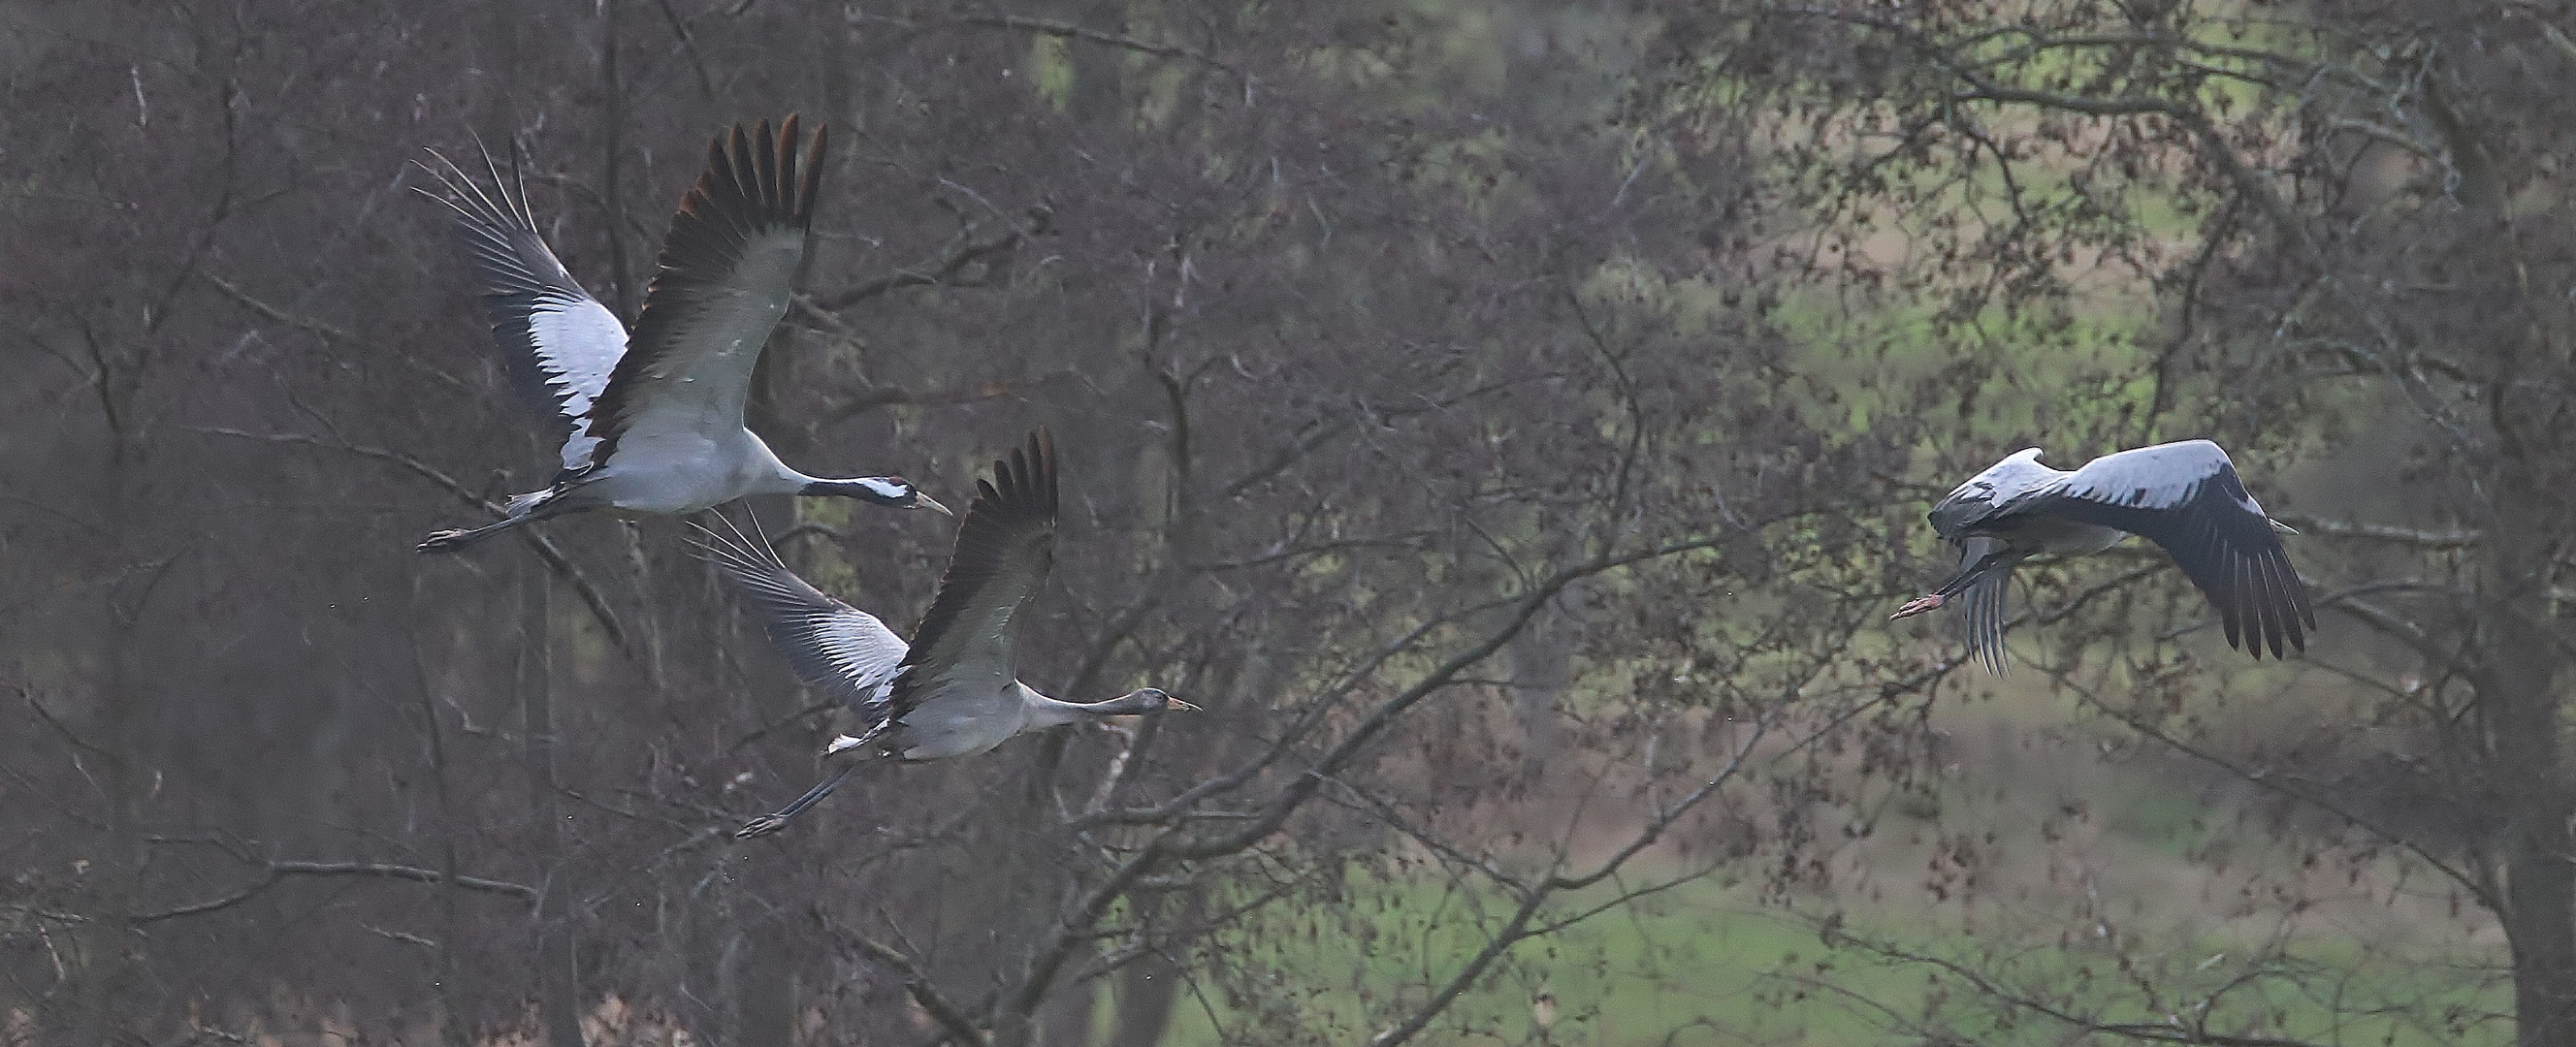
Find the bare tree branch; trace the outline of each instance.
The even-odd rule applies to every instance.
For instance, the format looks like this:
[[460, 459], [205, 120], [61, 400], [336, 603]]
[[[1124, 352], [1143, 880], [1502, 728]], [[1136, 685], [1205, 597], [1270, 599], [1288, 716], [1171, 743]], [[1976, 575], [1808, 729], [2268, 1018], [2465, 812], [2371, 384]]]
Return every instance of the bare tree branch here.
[[[262, 877], [225, 896], [131, 917], [131, 923], [138, 924], [214, 912], [246, 902], [290, 877], [370, 877], [400, 879], [434, 885], [448, 882], [447, 876], [436, 870], [382, 863], [350, 862], [272, 861]], [[460, 889], [510, 895], [534, 906], [539, 894], [536, 887], [472, 876], [457, 876], [452, 883]]]
[[269, 320], [312, 332], [342, 343], [354, 343], [359, 340], [347, 330], [317, 319], [293, 315], [254, 296], [228, 280], [208, 270], [200, 269], [197, 274], [236, 301], [253, 312]]
[[817, 909], [817, 917], [848, 945], [854, 947], [870, 959], [894, 970], [902, 977], [908, 994], [938, 1023], [952, 1041], [970, 1047], [989, 1047], [989, 1039], [960, 1006], [940, 992], [919, 964], [903, 952], [838, 923]]
[[2340, 521], [2299, 513], [2278, 513], [2276, 518], [2306, 533], [2337, 537], [2365, 538], [2433, 549], [2458, 549], [2476, 545], [2482, 538], [2479, 530], [2430, 530], [2364, 521]]
[[[398, 465], [438, 485], [468, 504], [499, 514], [503, 507], [484, 499], [463, 484], [434, 467], [411, 456], [384, 449], [333, 441], [295, 433], [258, 433], [224, 427], [191, 427], [191, 431], [248, 439], [334, 450]], [[630, 655], [635, 655], [623, 625], [605, 597], [581, 569], [562, 553], [551, 538], [531, 528], [523, 527], [517, 531], [557, 575], [568, 580], [614, 644]]]

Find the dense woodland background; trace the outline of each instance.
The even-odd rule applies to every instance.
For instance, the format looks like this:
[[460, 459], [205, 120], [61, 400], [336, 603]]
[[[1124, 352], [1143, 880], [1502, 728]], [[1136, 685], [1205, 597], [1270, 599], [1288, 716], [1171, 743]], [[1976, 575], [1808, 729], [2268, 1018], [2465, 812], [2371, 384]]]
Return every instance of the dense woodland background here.
[[[52, 1044], [2181, 1044], [2576, 1043], [2576, 872], [2566, 728], [2576, 523], [2576, 15], [2563, 0], [1477, 3], [1034, 0], [962, 6], [734, 0], [20, 2], [0, 8], [0, 1039]], [[413, 542], [546, 481], [556, 435], [514, 392], [417, 158], [520, 145], [553, 247], [598, 296], [631, 317], [669, 210], [726, 124], [795, 111], [830, 122], [837, 142], [804, 297], [770, 345], [751, 424], [812, 473], [901, 472], [956, 506], [991, 459], [1043, 422], [1064, 448], [1067, 519], [1022, 674], [1080, 700], [1160, 685], [1208, 712], [1018, 741], [984, 758], [868, 776], [783, 837], [736, 843], [727, 830], [800, 790], [830, 725], [673, 522], [567, 518], [453, 558], [415, 556]], [[2024, 445], [2064, 467], [2125, 445], [2212, 436], [2296, 538], [2325, 626], [2305, 658], [2260, 664], [2224, 648], [2204, 603], [2152, 549], [2023, 571], [2005, 678], [1964, 668], [1950, 621], [1884, 619], [1949, 567], [1920, 514], [1959, 478]], [[807, 576], [907, 629], [925, 607], [951, 538], [941, 518], [782, 500], [751, 506]]]

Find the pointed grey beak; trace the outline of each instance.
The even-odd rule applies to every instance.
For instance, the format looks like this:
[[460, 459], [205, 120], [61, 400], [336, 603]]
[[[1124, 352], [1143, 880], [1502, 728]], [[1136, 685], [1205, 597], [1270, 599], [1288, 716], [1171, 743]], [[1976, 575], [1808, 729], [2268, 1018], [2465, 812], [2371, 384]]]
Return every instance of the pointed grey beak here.
[[2276, 520], [2267, 517], [2267, 521], [2273, 530], [2282, 534], [2296, 535], [2300, 532], [2288, 525]]
[[1167, 708], [1175, 710], [1194, 711], [1202, 711], [1200, 707], [1177, 698], [1167, 696]]
[[926, 508], [951, 517], [955, 516], [954, 512], [925, 493], [916, 489], [912, 504], [912, 508]]

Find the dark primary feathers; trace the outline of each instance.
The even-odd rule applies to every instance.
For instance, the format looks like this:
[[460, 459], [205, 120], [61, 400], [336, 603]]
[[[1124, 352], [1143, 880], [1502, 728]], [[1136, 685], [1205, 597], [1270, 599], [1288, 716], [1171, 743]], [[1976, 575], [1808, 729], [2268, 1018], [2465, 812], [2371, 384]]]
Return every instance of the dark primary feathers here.
[[[1145, 688], [1105, 701], [1075, 704], [1044, 696], [1016, 680], [1016, 616], [1043, 585], [1049, 572], [1059, 506], [1056, 454], [1048, 431], [1039, 429], [983, 482], [967, 512], [932, 606], [885, 688], [883, 702], [862, 706], [878, 712], [862, 735], [834, 739], [826, 756], [857, 751], [909, 761], [948, 759], [988, 752], [1015, 735], [1108, 717], [1197, 708], [1157, 689]], [[727, 568], [754, 590], [785, 646], [809, 680], [852, 675], [852, 660], [879, 667], [884, 651], [901, 649], [880, 625], [799, 583], [772, 557], [763, 560], [734, 552]], [[746, 822], [737, 837], [771, 834], [834, 790], [862, 761], [853, 759], [781, 810]]]
[[625, 349], [626, 331], [617, 318], [574, 279], [542, 240], [529, 205], [514, 143], [510, 176], [506, 181], [487, 151], [482, 155], [491, 186], [488, 192], [441, 153], [429, 151], [437, 165], [422, 165], [440, 184], [446, 195], [417, 190], [454, 210], [461, 239], [471, 254], [486, 288], [483, 300], [496, 342], [509, 357], [514, 374], [535, 376], [549, 404], [572, 428], [560, 457], [566, 471], [587, 465], [594, 444], [584, 417], [606, 386]]
[[[1995, 675], [2002, 675], [2006, 667], [2002, 636], [2007, 617], [2006, 605], [2011, 579], [2010, 570], [1996, 570], [1977, 578], [1962, 595], [1968, 653]], [[2001, 551], [2005, 543], [1989, 538], [1971, 538], [1963, 543], [1963, 568], [1985, 555]]]
[[930, 610], [920, 625], [892, 692], [892, 716], [899, 718], [916, 707], [924, 693], [959, 686], [989, 685], [996, 693], [1016, 682], [1014, 614], [1038, 593], [1051, 569], [1058, 504], [1056, 456], [1049, 431], [1041, 427], [1006, 460], [996, 461], [994, 480], [980, 480]]
[[630, 346], [591, 413], [601, 461], [612, 455], [621, 436], [647, 414], [669, 413], [675, 429], [739, 427], [753, 366], [772, 329], [787, 309], [793, 277], [802, 263], [827, 146], [826, 131], [817, 127], [801, 157], [798, 151], [799, 117], [790, 115], [775, 134], [765, 118], [749, 136], [739, 125], [711, 144], [707, 168], [685, 197], [667, 235]]
[[2307, 593], [2271, 521], [2248, 492], [2222, 450], [2205, 440], [2126, 451], [2096, 460], [2065, 478], [2034, 507], [2076, 521], [2111, 527], [2144, 537], [2162, 546], [2219, 611], [2227, 641], [2259, 657], [2266, 646], [2277, 659], [2288, 649], [2304, 650], [2306, 633], [2316, 628], [2316, 619]]
[[1937, 591], [1900, 609], [1897, 618], [1925, 612], [1954, 597], [1965, 602], [1970, 653], [2000, 673], [2002, 665], [2001, 633], [2010, 572], [2022, 559], [2039, 554], [2079, 555], [2100, 551], [2131, 533], [2163, 546], [2218, 610], [2230, 645], [2261, 657], [2266, 649], [2276, 658], [2303, 646], [2317, 623], [2306, 591], [2275, 532], [2276, 526], [2247, 491], [2222, 448], [2206, 440], [2190, 440], [2122, 451], [2095, 459], [2073, 473], [2042, 466], [2038, 448], [2019, 451], [1962, 484], [1934, 506], [1928, 517], [1938, 533], [1963, 551], [1959, 569]]
[[751, 599], [774, 646], [786, 655], [799, 678], [820, 692], [835, 696], [872, 726], [886, 720], [886, 686], [901, 665], [908, 648], [882, 621], [814, 588], [786, 567], [773, 548], [754, 530], [747, 534], [725, 519], [726, 533], [699, 526], [699, 547], [744, 589]]

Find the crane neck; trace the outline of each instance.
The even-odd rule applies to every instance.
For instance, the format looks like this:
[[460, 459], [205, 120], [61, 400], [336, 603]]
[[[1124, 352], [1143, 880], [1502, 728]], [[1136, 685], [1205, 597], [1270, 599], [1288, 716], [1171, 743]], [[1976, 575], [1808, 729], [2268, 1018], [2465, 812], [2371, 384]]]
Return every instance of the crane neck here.
[[832, 496], [845, 497], [887, 506], [906, 507], [911, 504], [914, 492], [908, 484], [891, 477], [867, 477], [843, 479], [814, 478], [796, 474], [801, 484], [795, 493], [810, 496]]
[[1042, 727], [1122, 715], [1134, 715], [1153, 711], [1152, 692], [1140, 691], [1097, 702], [1085, 703], [1066, 702], [1046, 696], [1024, 685], [1019, 685], [1023, 702], [1029, 708], [1031, 728]]

